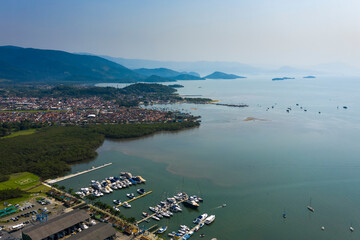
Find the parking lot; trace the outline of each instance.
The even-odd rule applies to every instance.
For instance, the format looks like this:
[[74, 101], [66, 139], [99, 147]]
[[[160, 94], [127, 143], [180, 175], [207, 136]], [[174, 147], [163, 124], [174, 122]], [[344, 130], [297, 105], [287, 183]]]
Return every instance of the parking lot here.
[[6, 217], [0, 219], [1, 223], [0, 224], [4, 229], [13, 233], [10, 235], [17, 235], [16, 232], [20, 232], [19, 230], [35, 222], [40, 213], [44, 213], [44, 218], [50, 219], [57, 215], [62, 213], [65, 209], [60, 202], [48, 198], [36, 197], [27, 202], [23, 203], [20, 205], [14, 205], [20, 210], [13, 214]]

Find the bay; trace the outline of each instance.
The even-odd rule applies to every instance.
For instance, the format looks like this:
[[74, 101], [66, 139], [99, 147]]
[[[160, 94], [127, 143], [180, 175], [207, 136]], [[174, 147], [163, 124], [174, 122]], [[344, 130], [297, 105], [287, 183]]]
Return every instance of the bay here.
[[[216, 220], [195, 234], [191, 239], [199, 239], [199, 234], [204, 232], [206, 240], [214, 237], [222, 239], [354, 239], [360, 236], [360, 204], [360, 193], [358, 189], [360, 181], [360, 145], [360, 106], [360, 85], [359, 78], [329, 77], [319, 77], [315, 79], [304, 79], [298, 76], [295, 80], [271, 81], [271, 76], [258, 76], [245, 79], [229, 80], [179, 81], [185, 87], [178, 90], [181, 95], [198, 95], [215, 99], [227, 104], [249, 104], [248, 108], [240, 108], [205, 104], [180, 104], [148, 106], [150, 108], [179, 110], [202, 116], [202, 125], [198, 128], [172, 133], [161, 133], [138, 139], [123, 141], [114, 141], [106, 140], [98, 150], [99, 155], [94, 161], [73, 166], [72, 173], [105, 163], [112, 162], [111, 166], [58, 183], [76, 189], [88, 186], [91, 179], [101, 180], [106, 177], [119, 175], [120, 171], [129, 171], [146, 179], [145, 190], [153, 190], [152, 194], [133, 202], [131, 209], [121, 209], [122, 214], [140, 219], [141, 212], [179, 191], [185, 191], [190, 194], [199, 194], [205, 199], [198, 210], [185, 209], [169, 220], [163, 220], [158, 224], [170, 226], [168, 231], [176, 230], [180, 224], [191, 225], [193, 219], [204, 212], [216, 215]], [[126, 193], [136, 192], [136, 186], [126, 190], [119, 190], [100, 199], [111, 204], [113, 199], [126, 200]], [[312, 213], [306, 209], [310, 200], [316, 212]], [[249, 117], [253, 117], [260, 120], [243, 121]], [[348, 229], [351, 225], [356, 229], [352, 234]], [[288, 218], [281, 218], [285, 209]], [[228, 205], [224, 208], [219, 207], [224, 203]], [[321, 226], [325, 226], [325, 231], [320, 230]], [[111, 86], [118, 84], [101, 84]]]

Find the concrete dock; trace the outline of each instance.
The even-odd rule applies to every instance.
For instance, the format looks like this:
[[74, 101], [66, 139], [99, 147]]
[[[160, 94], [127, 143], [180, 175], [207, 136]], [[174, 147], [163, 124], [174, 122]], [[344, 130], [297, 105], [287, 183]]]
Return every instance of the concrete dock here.
[[68, 175], [67, 176], [59, 177], [55, 179], [49, 179], [44, 182], [51, 184], [68, 179], [83, 174], [96, 170], [106, 167], [111, 165], [113, 163], [108, 163], [97, 167], [93, 167], [90, 169], [83, 171]]

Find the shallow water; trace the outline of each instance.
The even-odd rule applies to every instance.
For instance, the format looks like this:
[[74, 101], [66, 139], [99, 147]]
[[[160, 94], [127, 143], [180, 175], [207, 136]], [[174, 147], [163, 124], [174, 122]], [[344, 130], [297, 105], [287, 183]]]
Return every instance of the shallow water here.
[[[205, 233], [207, 239], [214, 237], [222, 239], [354, 239], [360, 236], [360, 204], [360, 192], [358, 188], [360, 181], [360, 144], [360, 106], [360, 79], [321, 77], [314, 79], [301, 79], [271, 82], [271, 77], [259, 76], [246, 79], [230, 80], [180, 81], [186, 87], [178, 90], [182, 95], [199, 95], [219, 100], [223, 103], [249, 103], [249, 108], [239, 108], [211, 105], [179, 104], [151, 107], [158, 108], [180, 109], [202, 117], [201, 127], [174, 133], [162, 133], [140, 139], [127, 141], [106, 141], [98, 150], [99, 156], [91, 163], [75, 165], [72, 170], [74, 172], [109, 162], [114, 165], [61, 182], [60, 184], [76, 189], [87, 186], [91, 179], [99, 180], [108, 176], [118, 175], [122, 171], [130, 171], [147, 179], [145, 190], [153, 190], [152, 194], [133, 202], [131, 209], [121, 209], [123, 214], [140, 218], [141, 213], [164, 198], [182, 190], [192, 194], [199, 194], [205, 199], [197, 211], [187, 209], [169, 220], [162, 220], [159, 224], [169, 226], [168, 232], [176, 230], [179, 224], [191, 225], [193, 219], [202, 213], [216, 214], [216, 219], [212, 225], [206, 226], [191, 238], [197, 240], [200, 233]], [[101, 200], [110, 203], [114, 199], [126, 200], [126, 193], [136, 192], [136, 187], [126, 190], [119, 190]], [[309, 212], [306, 208], [311, 198], [315, 213]], [[242, 121], [248, 117], [253, 117], [267, 121]], [[216, 208], [224, 203], [228, 204], [226, 208]], [[355, 232], [350, 233], [349, 228], [352, 223]], [[281, 217], [285, 209], [287, 216], [286, 220]], [[325, 226], [326, 230], [321, 232], [320, 226]], [[290, 106], [291, 112], [285, 112]], [[159, 223], [152, 221], [149, 225]]]

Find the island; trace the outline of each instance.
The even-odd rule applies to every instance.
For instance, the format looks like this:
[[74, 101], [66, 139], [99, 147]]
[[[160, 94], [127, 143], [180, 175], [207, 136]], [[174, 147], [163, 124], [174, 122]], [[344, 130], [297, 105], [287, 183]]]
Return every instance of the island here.
[[206, 79], [232, 79], [245, 78], [247, 77], [240, 76], [233, 74], [229, 74], [217, 71], [213, 73], [204, 77]]
[[182, 88], [185, 86], [178, 84], [171, 84], [173, 85], [168, 85], [169, 87], [176, 88]]
[[278, 81], [291, 79], [295, 79], [296, 78], [288, 77], [280, 77], [276, 78], [273, 78], [272, 81]]

